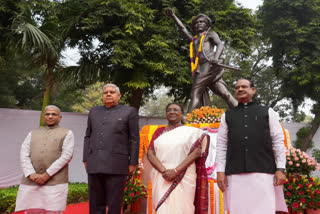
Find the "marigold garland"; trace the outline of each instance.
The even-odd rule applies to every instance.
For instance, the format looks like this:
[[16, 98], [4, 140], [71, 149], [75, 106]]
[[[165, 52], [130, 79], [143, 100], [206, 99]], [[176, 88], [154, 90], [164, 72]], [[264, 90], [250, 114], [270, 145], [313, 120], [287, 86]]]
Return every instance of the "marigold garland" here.
[[220, 214], [224, 214], [224, 201], [222, 200], [224, 200], [222, 191], [219, 189], [219, 194], [220, 202], [219, 200], [220, 204]]
[[214, 214], [214, 207], [215, 209], [214, 204], [214, 185], [215, 181], [213, 180], [208, 180], [209, 182], [209, 188], [210, 192], [209, 190], [210, 198], [210, 213], [213, 214]]
[[285, 131], [287, 142], [287, 144], [288, 148], [292, 147], [291, 142], [291, 134], [286, 128]]
[[201, 37], [199, 46], [196, 56], [195, 60], [194, 57], [195, 57], [194, 55], [194, 51], [193, 46], [194, 42], [198, 37], [198, 35], [195, 36], [192, 40], [190, 44], [190, 56], [191, 66], [191, 70], [193, 73], [196, 69], [198, 65], [199, 60], [199, 56], [202, 51], [202, 46], [203, 40], [205, 36], [205, 35], [204, 33]]
[[284, 143], [286, 148], [288, 149], [288, 146], [287, 141], [288, 143], [287, 139], [286, 128], [285, 130], [282, 124], [280, 124], [282, 128], [284, 136]]
[[204, 106], [199, 109], [195, 109], [190, 113], [187, 114], [185, 119], [188, 123], [193, 124], [205, 123], [210, 124], [218, 123], [221, 121], [221, 117], [224, 112], [224, 110], [223, 109], [219, 109], [216, 107], [210, 108], [212, 107], [206, 106]]

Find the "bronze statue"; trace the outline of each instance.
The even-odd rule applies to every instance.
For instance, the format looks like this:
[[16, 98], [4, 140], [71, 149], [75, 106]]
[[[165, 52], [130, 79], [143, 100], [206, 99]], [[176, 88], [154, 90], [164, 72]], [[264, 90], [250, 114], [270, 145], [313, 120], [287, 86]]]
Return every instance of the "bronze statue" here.
[[223, 98], [226, 101], [230, 108], [237, 106], [238, 102], [237, 101], [228, 90], [225, 83], [222, 78], [223, 73], [225, 68], [236, 70], [240, 70], [223, 64], [223, 60], [221, 57], [224, 47], [224, 46], [216, 32], [210, 31], [210, 29], [212, 22], [210, 18], [204, 14], [197, 15], [192, 21], [192, 30], [197, 34], [194, 38], [174, 13], [172, 9], [168, 9], [168, 16], [172, 17], [187, 39], [191, 41], [190, 48], [190, 55], [192, 75], [194, 79], [191, 92], [191, 101], [188, 108], [188, 113], [192, 112], [193, 109], [203, 106], [210, 106], [210, 99], [207, 87], [211, 89], [216, 94]]

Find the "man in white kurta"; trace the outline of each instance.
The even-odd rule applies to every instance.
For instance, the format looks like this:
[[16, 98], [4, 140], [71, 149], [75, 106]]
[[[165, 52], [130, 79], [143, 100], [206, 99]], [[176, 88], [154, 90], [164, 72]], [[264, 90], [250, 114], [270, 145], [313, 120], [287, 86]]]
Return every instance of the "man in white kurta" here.
[[[255, 93], [255, 89], [251, 81], [244, 79], [240, 79], [236, 84], [235, 92], [236, 98], [239, 102], [239, 106], [222, 116], [217, 139], [217, 152], [216, 156], [217, 172], [217, 178], [219, 187], [224, 193], [226, 209], [232, 214], [274, 214], [276, 210], [281, 211], [287, 211], [283, 193], [282, 186], [286, 179], [285, 172], [286, 157], [285, 155], [286, 149], [284, 145], [284, 137], [280, 123], [278, 114], [270, 108], [258, 106], [252, 103], [252, 98]], [[239, 127], [238, 130], [231, 130], [230, 127]], [[258, 141], [253, 141], [256, 139], [261, 139]], [[261, 111], [264, 115], [260, 115]], [[226, 119], [228, 113], [228, 119]]]
[[30, 132], [25, 139], [21, 147], [20, 158], [24, 175], [20, 185], [16, 201], [16, 206], [15, 211], [25, 210], [25, 214], [31, 214], [35, 213], [40, 214], [44, 213], [51, 214], [57, 214], [61, 213], [65, 210], [66, 206], [68, 191], [68, 163], [71, 161], [74, 147], [74, 136], [72, 132], [59, 126], [59, 123], [61, 119], [60, 111], [58, 107], [50, 105], [45, 108], [44, 117], [45, 126]]

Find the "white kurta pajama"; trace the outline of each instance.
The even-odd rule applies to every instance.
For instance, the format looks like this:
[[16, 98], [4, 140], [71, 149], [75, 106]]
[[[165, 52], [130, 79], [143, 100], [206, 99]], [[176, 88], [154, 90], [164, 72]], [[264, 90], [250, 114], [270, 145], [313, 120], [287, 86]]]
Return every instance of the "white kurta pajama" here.
[[[182, 127], [175, 128], [159, 136], [154, 142], [154, 149], [157, 157], [164, 166], [168, 169], [176, 168], [188, 155], [192, 146], [196, 140], [200, 138], [203, 133], [200, 129], [186, 126], [180, 126]], [[159, 214], [194, 214], [195, 209], [194, 202], [196, 187], [196, 180], [197, 176], [195, 163], [192, 163], [187, 169], [183, 178], [169, 196], [159, 208], [156, 213]], [[162, 174], [153, 168], [151, 172], [153, 209], [154, 210], [160, 200], [172, 184], [172, 182], [166, 181], [162, 176]], [[206, 142], [205, 138], [202, 143], [202, 150], [206, 148], [205, 144]]]
[[[37, 185], [35, 186], [20, 184], [17, 196], [16, 202], [16, 206], [15, 211], [18, 211], [30, 209], [41, 209], [53, 211], [61, 211], [65, 210], [66, 206], [68, 191], [68, 183], [64, 183], [51, 186], [43, 185], [44, 186]], [[73, 132], [69, 130], [63, 142], [61, 156], [54, 162], [50, 166], [46, 171], [50, 176], [55, 174], [71, 161], [73, 152], [74, 144], [74, 137]], [[21, 164], [25, 178], [32, 174], [36, 173], [31, 161], [30, 157], [30, 153], [31, 131], [23, 142], [21, 149], [20, 156]]]
[[[227, 175], [228, 186], [224, 194], [226, 209], [230, 211], [231, 214], [274, 214], [276, 210], [288, 212], [284, 197], [282, 186], [274, 186], [273, 182], [274, 176], [273, 174], [259, 173], [240, 173], [242, 174]], [[279, 116], [273, 109], [269, 108], [268, 115], [269, 113], [269, 121], [270, 133], [272, 141], [277, 168], [285, 168], [286, 160], [286, 154], [285, 156], [286, 149], [284, 143], [284, 135], [279, 120]], [[216, 156], [217, 172], [225, 172], [228, 137], [228, 126], [225, 119], [225, 114], [222, 114], [221, 123], [218, 134], [217, 141], [217, 152]]]

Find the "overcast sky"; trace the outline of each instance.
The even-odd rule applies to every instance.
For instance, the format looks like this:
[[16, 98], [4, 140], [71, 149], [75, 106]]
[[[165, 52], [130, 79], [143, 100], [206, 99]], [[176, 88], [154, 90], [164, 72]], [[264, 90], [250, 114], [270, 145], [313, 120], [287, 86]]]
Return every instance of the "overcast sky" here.
[[244, 7], [249, 8], [254, 10], [258, 9], [256, 8], [263, 3], [263, 0], [236, 0], [236, 2], [241, 3]]

